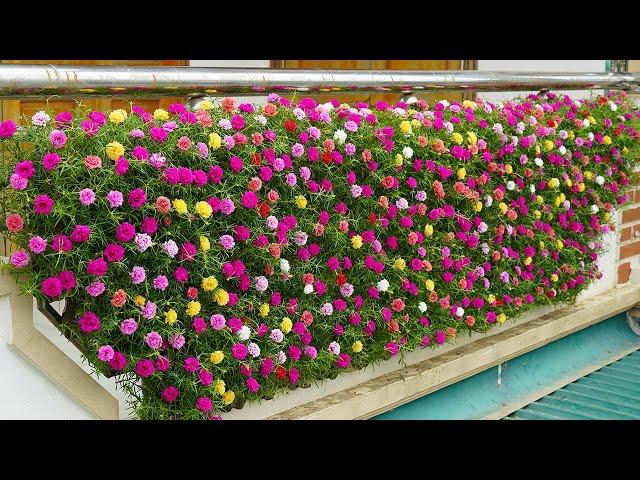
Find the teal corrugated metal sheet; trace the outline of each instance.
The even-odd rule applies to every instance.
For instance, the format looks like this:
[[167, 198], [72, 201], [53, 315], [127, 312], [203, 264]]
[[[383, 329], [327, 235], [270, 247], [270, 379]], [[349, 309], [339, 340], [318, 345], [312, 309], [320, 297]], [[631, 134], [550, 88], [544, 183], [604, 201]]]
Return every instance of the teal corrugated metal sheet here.
[[587, 420], [611, 420], [618, 419], [625, 420], [640, 419], [640, 351], [636, 351], [619, 360], [582, 378], [510, 415], [504, 419], [513, 420], [557, 420], [564, 419]]

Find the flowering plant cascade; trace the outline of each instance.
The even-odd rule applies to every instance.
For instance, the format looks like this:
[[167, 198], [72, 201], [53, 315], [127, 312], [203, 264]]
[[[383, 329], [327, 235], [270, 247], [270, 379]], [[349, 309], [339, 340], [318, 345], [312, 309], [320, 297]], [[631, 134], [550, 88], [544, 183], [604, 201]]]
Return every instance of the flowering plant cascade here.
[[5, 158], [2, 174], [3, 233], [18, 246], [6, 267], [18, 275], [22, 290], [49, 302], [64, 299], [72, 306], [73, 320], [63, 326], [98, 372], [121, 376], [138, 417], [145, 419], [207, 419], [258, 398], [269, 398], [284, 388], [303, 385], [415, 349], [440, 346], [465, 331], [484, 331], [537, 305], [570, 300], [600, 275], [597, 262], [614, 208], [627, 202], [631, 170], [638, 155], [640, 114], [621, 92], [582, 101], [548, 93], [496, 104], [480, 101], [347, 105], [335, 100], [321, 105], [308, 98], [295, 102], [271, 93], [265, 105], [239, 104], [228, 98], [217, 105], [203, 100], [192, 110], [178, 103], [149, 113], [134, 105], [130, 111], [37, 113], [20, 128], [11, 121], [0, 122], [0, 148]]

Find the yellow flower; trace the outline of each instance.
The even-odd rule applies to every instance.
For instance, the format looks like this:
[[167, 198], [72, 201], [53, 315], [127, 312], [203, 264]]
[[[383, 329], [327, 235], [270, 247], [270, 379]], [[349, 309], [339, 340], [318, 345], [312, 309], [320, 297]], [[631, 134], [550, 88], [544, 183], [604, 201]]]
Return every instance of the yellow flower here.
[[541, 150], [539, 145], [536, 145], [535, 148], [536, 155], [539, 155], [541, 152]]
[[431, 237], [433, 235], [434, 229], [432, 225], [430, 224], [426, 224], [424, 228], [424, 232], [427, 237]]
[[404, 270], [406, 266], [406, 262], [404, 259], [400, 258], [399, 258], [395, 260], [393, 267], [396, 270]]
[[203, 278], [201, 285], [204, 291], [211, 291], [215, 290], [218, 286], [218, 282], [216, 278], [213, 276], [208, 276], [210, 277]]
[[556, 247], [559, 251], [560, 250], [564, 247], [564, 244], [562, 240], [558, 239], [556, 242]]
[[548, 151], [552, 150], [554, 145], [552, 141], [551, 140], [547, 140], [544, 142], [544, 146], [547, 151]]
[[213, 212], [212, 208], [210, 204], [204, 201], [200, 201], [196, 203], [195, 208], [196, 212], [203, 218], [210, 218]]
[[609, 220], [611, 215], [610, 212], [605, 212], [603, 216], [604, 221], [608, 221]]
[[143, 306], [144, 305], [146, 300], [143, 296], [139, 295], [136, 295], [134, 298], [134, 303], [139, 306]]
[[491, 304], [495, 302], [495, 296], [493, 294], [489, 294], [487, 298], [488, 303]]
[[556, 282], [557, 282], [559, 278], [557, 274], [553, 273], [550, 277], [551, 281]]
[[536, 203], [541, 204], [545, 203], [544, 202], [544, 197], [540, 195], [537, 195], [536, 198]]
[[169, 115], [167, 111], [163, 109], [156, 109], [153, 115], [155, 120], [165, 121], [169, 119]]
[[201, 235], [199, 239], [200, 243], [200, 247], [202, 251], [207, 251], [211, 248], [210, 241], [207, 236]]
[[463, 138], [461, 134], [457, 132], [454, 132], [451, 136], [453, 141], [458, 144], [460, 144], [463, 142]]
[[507, 212], [508, 208], [508, 207], [505, 202], [501, 202], [498, 204], [499, 210], [500, 208], [501, 213], [505, 214]]
[[528, 257], [526, 257], [524, 261], [524, 265], [527, 266], [531, 264], [532, 263], [532, 259], [529, 255]]
[[477, 104], [474, 102], [470, 100], [466, 100], [464, 101], [463, 102], [463, 106], [466, 108], [470, 108], [473, 110], [475, 110], [477, 108]]
[[572, 140], [575, 138], [575, 135], [573, 131], [570, 131], [568, 135], [569, 139]]
[[210, 360], [212, 364], [216, 365], [222, 362], [224, 358], [224, 354], [223, 352], [218, 350], [219, 351], [214, 351], [210, 356]]
[[610, 145], [612, 142], [612, 140], [610, 136], [606, 135], [603, 138], [603, 143], [606, 145]]
[[354, 235], [351, 239], [352, 247], [356, 249], [360, 249], [361, 248], [363, 244], [362, 237], [359, 235]]
[[215, 381], [214, 385], [214, 389], [219, 395], [223, 395], [225, 393], [226, 387], [225, 383], [223, 380], [219, 379]]
[[177, 319], [177, 314], [175, 310], [174, 309], [170, 309], [165, 315], [165, 322], [170, 326], [176, 323]]
[[567, 178], [569, 179], [566, 179], [565, 184], [566, 186], [570, 188], [573, 184], [571, 179]]
[[410, 122], [406, 120], [403, 120], [400, 125], [400, 129], [403, 134], [407, 134], [411, 133], [412, 130]]
[[214, 132], [209, 134], [209, 145], [212, 149], [216, 150], [216, 149], [220, 148], [222, 141], [221, 136]]
[[473, 207], [473, 209], [475, 212], [479, 212], [482, 210], [483, 206], [482, 202], [481, 201], [476, 201]]
[[548, 186], [551, 188], [555, 188], [559, 187], [560, 183], [560, 182], [557, 178], [553, 177], [555, 178], [550, 179], [548, 183]]
[[172, 204], [174, 208], [178, 213], [183, 214], [187, 213], [188, 210], [187, 205], [185, 201], [181, 199], [173, 199]]
[[506, 320], [506, 316], [504, 313], [500, 313], [496, 318], [496, 319], [499, 324], [503, 324]]
[[196, 315], [200, 312], [201, 308], [201, 306], [200, 302], [191, 300], [187, 305], [187, 309], [186, 311], [187, 315], [191, 316], [192, 317]]
[[106, 149], [107, 156], [112, 160], [116, 160], [123, 155], [125, 151], [124, 147], [120, 142], [115, 141], [107, 144]]
[[596, 119], [592, 116], [588, 116], [587, 118], [589, 121], [591, 125], [596, 125], [597, 123]]
[[593, 173], [590, 171], [585, 171], [584, 174], [585, 179], [590, 180], [593, 178]]
[[505, 164], [505, 171], [508, 175], [509, 174], [513, 173], [513, 168], [511, 164], [507, 164], [506, 166]]
[[284, 317], [280, 325], [282, 331], [286, 334], [290, 332], [292, 328], [293, 325], [291, 319], [288, 317]]
[[539, 247], [540, 249], [544, 249], [545, 247], [545, 243], [543, 241], [539, 241]]
[[428, 278], [425, 282], [425, 286], [428, 291], [433, 291], [435, 287], [435, 284], [433, 280], [429, 279]]
[[214, 293], [214, 298], [216, 302], [217, 302], [219, 306], [223, 306], [227, 304], [229, 301], [229, 295], [227, 291], [221, 288], [218, 288]]
[[421, 126], [422, 125], [421, 122], [416, 119], [412, 119], [414, 120], [411, 120], [411, 124], [412, 128], [417, 129], [419, 129]]
[[628, 147], [624, 146], [622, 152], [625, 154], [629, 152], [629, 151]]
[[209, 110], [213, 109], [214, 105], [211, 101], [205, 100], [204, 100], [199, 103], [199, 109], [205, 110]]
[[127, 114], [125, 110], [121, 109], [119, 109], [112, 111], [109, 115], [109, 119], [111, 123], [113, 123], [118, 124], [123, 122], [127, 118]]
[[228, 405], [234, 402], [235, 398], [235, 394], [234, 392], [230, 390], [231, 391], [227, 391], [222, 394], [222, 399], [225, 405]]
[[463, 167], [462, 167], [457, 170], [457, 178], [461, 180], [465, 178], [466, 174], [466, 169]]
[[259, 308], [259, 314], [261, 317], [265, 317], [269, 315], [270, 309], [270, 308], [269, 304], [265, 303], [263, 303]]
[[467, 137], [468, 143], [472, 145], [476, 145], [477, 143], [477, 135], [473, 132], [469, 131], [468, 133], [467, 131]]
[[398, 153], [395, 158], [395, 167], [399, 167], [403, 165], [403, 159], [402, 155]]
[[535, 218], [538, 219], [540, 219], [542, 214], [541, 211], [536, 209], [533, 213]]
[[295, 197], [295, 201], [298, 208], [302, 209], [306, 208], [307, 204], [307, 200], [304, 196], [300, 195], [298, 195]]
[[362, 342], [358, 340], [359, 341], [355, 341], [352, 345], [352, 351], [356, 353], [362, 352], [363, 346]]
[[585, 188], [586, 188], [584, 182], [580, 182], [578, 185], [578, 188], [579, 192], [584, 192]]

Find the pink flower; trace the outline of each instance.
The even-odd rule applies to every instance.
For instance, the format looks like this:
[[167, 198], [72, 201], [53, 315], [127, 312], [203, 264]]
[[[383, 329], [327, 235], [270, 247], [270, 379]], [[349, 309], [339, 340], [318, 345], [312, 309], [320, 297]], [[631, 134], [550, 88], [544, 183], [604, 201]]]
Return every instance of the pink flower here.
[[36, 214], [49, 214], [53, 208], [55, 202], [47, 195], [40, 195], [35, 198], [34, 203], [34, 210]]
[[30, 259], [29, 255], [26, 251], [22, 250], [18, 250], [11, 255], [10, 261], [13, 266], [17, 268], [23, 268], [28, 265]]
[[45, 295], [51, 298], [58, 297], [62, 292], [62, 288], [61, 283], [59, 279], [55, 277], [49, 277], [42, 282], [41, 287], [41, 292]]
[[57, 278], [60, 282], [62, 291], [65, 292], [72, 290], [77, 287], [77, 282], [75, 276], [71, 271], [66, 270], [59, 273]]
[[147, 378], [152, 375], [155, 371], [154, 365], [152, 361], [148, 359], [142, 359], [137, 362], [135, 369], [135, 373], [139, 376], [143, 378]]
[[192, 144], [191, 140], [186, 136], [181, 136], [183, 137], [180, 137], [177, 143], [178, 148], [183, 151], [185, 151], [189, 149]]
[[129, 193], [128, 200], [129, 205], [134, 209], [138, 209], [142, 207], [145, 203], [147, 199], [146, 194], [144, 190], [140, 188], [136, 188]]
[[256, 207], [258, 203], [258, 198], [254, 191], [247, 191], [242, 195], [241, 199], [241, 203], [244, 207], [248, 209], [252, 209]]
[[46, 248], [47, 246], [47, 240], [46, 240], [39, 236], [34, 236], [36, 237], [32, 237], [29, 241], [29, 248], [33, 253], [38, 254], [42, 253]]
[[17, 128], [16, 124], [12, 121], [11, 120], [7, 120], [0, 123], [0, 138], [2, 138], [7, 139], [12, 137], [15, 132]]
[[230, 250], [234, 248], [235, 244], [235, 242], [232, 236], [228, 235], [224, 235], [220, 237], [219, 241], [221, 246], [226, 250]]
[[113, 359], [115, 354], [113, 347], [109, 345], [102, 345], [98, 350], [98, 359], [104, 362], [107, 362]]
[[101, 258], [97, 258], [88, 262], [86, 271], [90, 275], [99, 277], [105, 274], [107, 270], [107, 263]]
[[153, 331], [149, 333], [145, 336], [145, 340], [148, 346], [153, 349], [158, 349], [161, 347], [162, 343], [162, 338], [160, 334], [158, 332]]
[[11, 233], [15, 233], [20, 232], [23, 228], [24, 222], [22, 218], [19, 214], [10, 214], [6, 219], [5, 223], [7, 228]]
[[78, 320], [79, 326], [81, 330], [85, 333], [91, 333], [100, 330], [101, 327], [100, 318], [91, 311], [86, 311]]
[[63, 148], [67, 141], [67, 137], [64, 131], [60, 130], [54, 130], [49, 134], [49, 139], [55, 148], [58, 149]]
[[196, 404], [196, 408], [201, 411], [204, 412], [210, 412], [213, 406], [211, 399], [207, 397], [201, 397], [197, 399]]
[[115, 208], [120, 207], [123, 203], [123, 194], [119, 191], [110, 191], [107, 195], [107, 199], [111, 208]]
[[100, 157], [92, 155], [90, 155], [85, 158], [84, 162], [86, 167], [91, 170], [99, 168], [102, 166], [102, 161]]
[[191, 374], [200, 368], [200, 361], [195, 357], [189, 357], [184, 360], [183, 369]]
[[138, 326], [137, 322], [132, 318], [128, 318], [128, 319], [123, 320], [120, 325], [120, 330], [122, 334], [127, 335], [131, 335], [137, 330]]
[[85, 206], [87, 206], [93, 204], [95, 200], [95, 192], [89, 188], [85, 188], [79, 192], [79, 196], [81, 204]]
[[167, 403], [171, 403], [173, 402], [178, 398], [179, 394], [179, 390], [177, 387], [173, 386], [167, 386], [162, 392], [162, 396], [163, 400]]

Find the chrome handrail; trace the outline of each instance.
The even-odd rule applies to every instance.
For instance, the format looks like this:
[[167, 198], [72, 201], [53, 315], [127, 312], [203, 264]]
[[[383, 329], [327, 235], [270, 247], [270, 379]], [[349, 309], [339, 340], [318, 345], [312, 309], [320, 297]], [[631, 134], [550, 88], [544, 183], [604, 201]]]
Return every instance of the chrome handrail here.
[[520, 72], [444, 71], [337, 70], [314, 70], [201, 67], [160, 67], [59, 65], [29, 65], [1, 64], [0, 69], [0, 99], [103, 97], [108, 96], [140, 97], [187, 96], [264, 95], [269, 92], [306, 94], [315, 93], [339, 94], [356, 92], [417, 94], [421, 92], [454, 90], [471, 91], [504, 91], [605, 89], [636, 90], [640, 89], [640, 74], [628, 73], [554, 73]]

